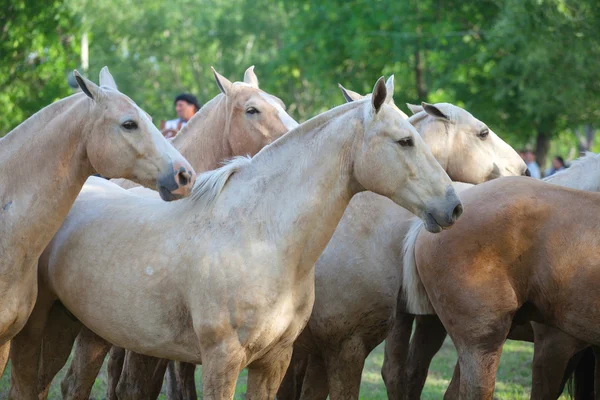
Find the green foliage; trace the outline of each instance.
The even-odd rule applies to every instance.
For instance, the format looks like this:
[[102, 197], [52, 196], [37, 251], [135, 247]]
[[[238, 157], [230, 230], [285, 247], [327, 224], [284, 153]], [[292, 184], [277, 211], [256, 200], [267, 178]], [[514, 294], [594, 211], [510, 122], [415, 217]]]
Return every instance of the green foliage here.
[[468, 0], [375, 1], [259, 0], [175, 0], [169, 3], [156, 0], [76, 0], [37, 2], [29, 0], [6, 0], [0, 20], [0, 112], [4, 117], [0, 123], [0, 132], [6, 132], [35, 111], [70, 92], [65, 79], [68, 71], [79, 65], [79, 45], [82, 32], [88, 32], [90, 45], [90, 67], [87, 75], [96, 81], [101, 66], [108, 65], [120, 88], [158, 120], [174, 117], [172, 99], [182, 91], [193, 92], [204, 102], [217, 94], [210, 65], [232, 80], [241, 80], [244, 69], [254, 63], [262, 87], [284, 99], [292, 115], [302, 121], [343, 101], [336, 84], [341, 83], [357, 92], [369, 92], [379, 75], [395, 73], [397, 102], [446, 101], [463, 105], [514, 145], [532, 144], [539, 135], [549, 138], [585, 124], [595, 125], [599, 117], [600, 81], [594, 78], [600, 67], [600, 3], [595, 0]]
[[76, 39], [78, 28], [77, 20], [72, 12], [64, 2], [59, 0], [50, 0], [42, 2], [33, 0], [3, 0], [0, 8], [0, 90], [0, 136], [14, 127], [46, 105], [72, 93], [66, 82], [68, 72], [77, 66], [79, 43]]

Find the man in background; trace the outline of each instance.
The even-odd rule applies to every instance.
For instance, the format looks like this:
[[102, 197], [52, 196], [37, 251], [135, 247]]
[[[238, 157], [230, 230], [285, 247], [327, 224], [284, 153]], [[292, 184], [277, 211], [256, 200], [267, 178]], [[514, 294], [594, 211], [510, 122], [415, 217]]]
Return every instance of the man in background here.
[[541, 174], [539, 166], [536, 161], [536, 157], [532, 150], [526, 150], [524, 156], [524, 160], [526, 163], [532, 177], [537, 179], [541, 179]]
[[181, 128], [187, 124], [187, 123], [201, 107], [196, 97], [188, 93], [182, 93], [176, 97], [174, 102], [175, 108], [178, 118], [176, 119], [166, 121], [163, 126], [161, 121], [161, 133], [167, 138], [173, 138]]

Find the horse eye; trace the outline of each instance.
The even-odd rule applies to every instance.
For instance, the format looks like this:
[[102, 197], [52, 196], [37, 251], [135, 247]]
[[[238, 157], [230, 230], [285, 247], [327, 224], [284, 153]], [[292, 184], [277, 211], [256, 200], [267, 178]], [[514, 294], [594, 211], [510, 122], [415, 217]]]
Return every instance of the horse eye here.
[[485, 129], [480, 132], [479, 132], [477, 136], [482, 139], [486, 139], [487, 138], [489, 134], [489, 130], [487, 129]]
[[133, 130], [138, 128], [138, 126], [136, 122], [129, 120], [127, 121], [125, 121], [122, 125], [123, 128], [127, 130]]
[[256, 108], [252, 107], [250, 107], [246, 109], [246, 113], [249, 114], [258, 114], [259, 112]]
[[414, 142], [412, 138], [411, 137], [407, 137], [399, 140], [398, 143], [399, 144], [403, 147], [412, 147], [414, 146]]

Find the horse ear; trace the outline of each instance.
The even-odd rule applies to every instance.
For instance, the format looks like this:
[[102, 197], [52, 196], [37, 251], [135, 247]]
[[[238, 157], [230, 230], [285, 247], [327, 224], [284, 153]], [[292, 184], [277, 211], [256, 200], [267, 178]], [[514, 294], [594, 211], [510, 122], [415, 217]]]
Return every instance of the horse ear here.
[[342, 92], [343, 95], [347, 103], [358, 100], [359, 100], [365, 97], [353, 91], [347, 89], [342, 86], [342, 85], [338, 83], [338, 86]]
[[84, 79], [76, 69], [73, 73], [78, 85], [85, 94], [90, 98], [94, 100], [98, 100], [100, 89], [96, 84], [85, 78]]
[[388, 79], [386, 82], [387, 95], [386, 99], [386, 103], [393, 103], [394, 85], [394, 75], [392, 74]]
[[383, 76], [378, 79], [375, 85], [372, 94], [372, 105], [375, 113], [378, 113], [385, 101], [387, 97], [387, 90]]
[[406, 104], [410, 111], [414, 114], [416, 114], [422, 111], [423, 111], [423, 107], [419, 105], [409, 104], [411, 103], [406, 103]]
[[445, 114], [436, 106], [428, 103], [422, 102], [422, 106], [425, 112], [430, 115], [434, 117], [449, 120], [450, 118]]
[[253, 65], [246, 70], [244, 74], [244, 82], [248, 84], [253, 87], [258, 89], [259, 85], [258, 79], [255, 73], [254, 72], [254, 65]]
[[99, 80], [100, 86], [104, 86], [118, 91], [116, 83], [112, 75], [111, 75], [107, 66], [104, 66], [101, 70]]
[[214, 74], [217, 85], [223, 94], [227, 95], [231, 90], [232, 86], [232, 84], [229, 80], [218, 73], [216, 71], [212, 66], [211, 68]]

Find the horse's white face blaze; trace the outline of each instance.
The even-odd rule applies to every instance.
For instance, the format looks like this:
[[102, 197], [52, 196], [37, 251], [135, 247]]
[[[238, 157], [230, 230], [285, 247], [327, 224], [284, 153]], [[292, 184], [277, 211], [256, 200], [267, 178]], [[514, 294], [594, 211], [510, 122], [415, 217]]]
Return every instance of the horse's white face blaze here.
[[453, 224], [460, 214], [460, 201], [451, 185], [451, 181], [413, 126], [389, 104], [384, 104], [378, 113], [366, 118], [364, 136], [355, 156], [355, 177], [365, 189], [388, 197], [421, 218], [429, 231], [435, 232]]
[[426, 142], [446, 143], [446, 146], [431, 146], [436, 158], [441, 161], [449, 175], [455, 180], [477, 184], [502, 176], [517, 176], [524, 175], [527, 168], [524, 162], [515, 150], [499, 137], [481, 121], [477, 119], [464, 109], [445, 103], [434, 105], [448, 116], [450, 120], [437, 119], [432, 123], [437, 125], [437, 129], [432, 129], [438, 137], [425, 138]]
[[195, 180], [195, 173], [193, 169], [183, 157], [161, 134], [153, 124], [149, 116], [130, 99], [113, 88], [107, 87], [99, 88], [89, 81], [84, 80], [94, 96], [94, 101], [86, 118], [89, 128], [86, 133], [86, 151], [91, 164], [98, 173], [109, 178], [125, 178], [137, 181], [147, 187], [158, 188], [164, 200], [171, 200], [189, 195]]
[[232, 112], [230, 125], [237, 127], [230, 131], [243, 133], [243, 137], [233, 137], [229, 139], [230, 145], [235, 153], [239, 145], [249, 146], [248, 139], [255, 144], [249, 148], [254, 148], [250, 155], [256, 154], [262, 148], [298, 125], [296, 121], [286, 113], [285, 106], [281, 100], [259, 89], [247, 84], [237, 82], [232, 84], [232, 88], [227, 95], [228, 100], [232, 103], [230, 108]]

